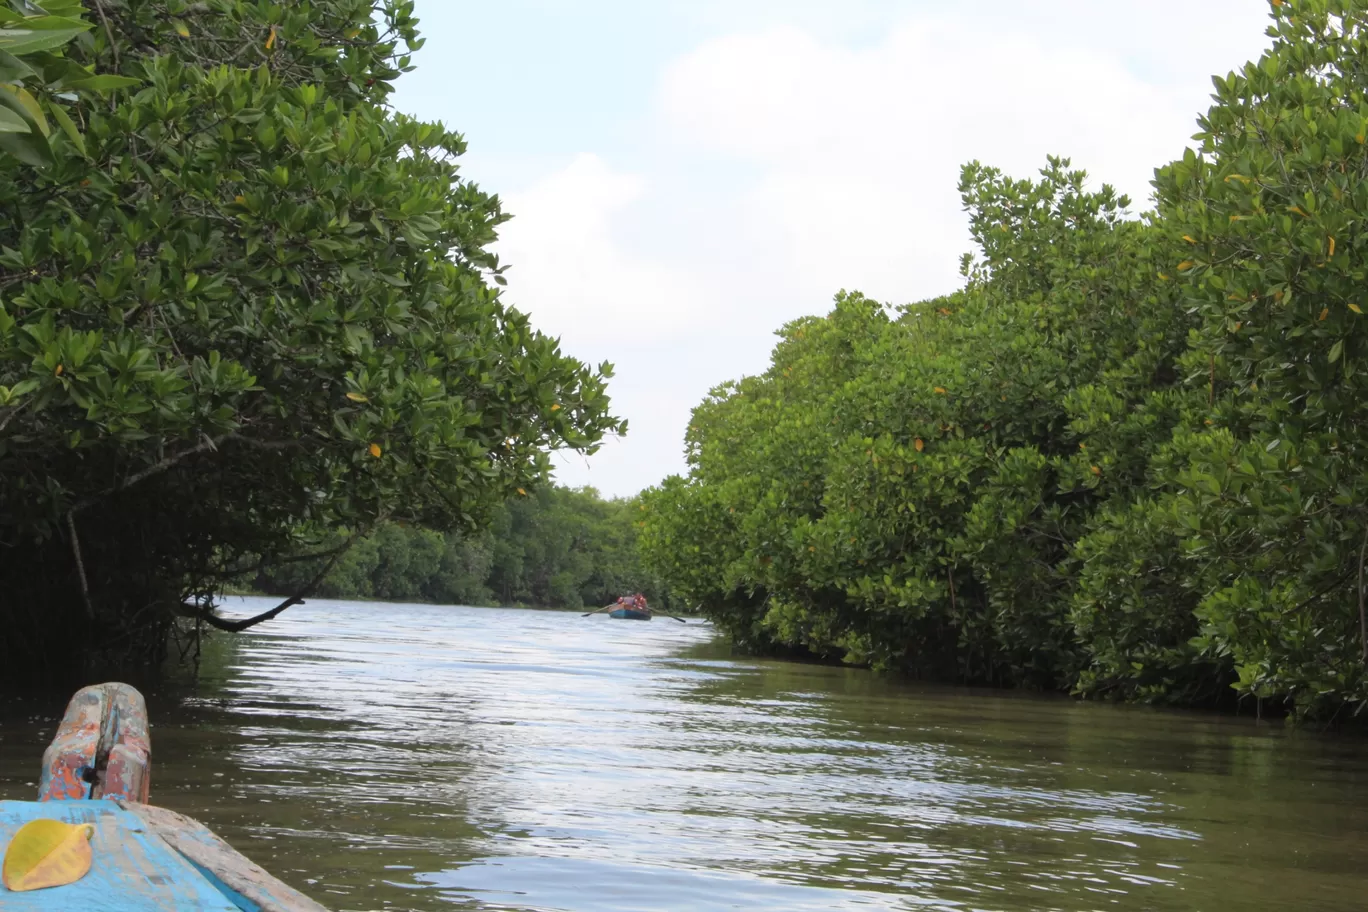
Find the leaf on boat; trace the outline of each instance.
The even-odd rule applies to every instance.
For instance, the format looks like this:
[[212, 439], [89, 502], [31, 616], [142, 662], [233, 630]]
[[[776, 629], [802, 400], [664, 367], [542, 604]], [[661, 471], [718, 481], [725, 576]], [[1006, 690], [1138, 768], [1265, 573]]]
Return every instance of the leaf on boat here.
[[56, 820], [40, 819], [31, 821], [17, 831], [6, 851], [3, 862], [3, 884], [11, 891], [19, 892], [70, 884], [85, 876], [91, 867], [92, 855], [90, 841], [94, 832], [93, 824], [75, 825]]

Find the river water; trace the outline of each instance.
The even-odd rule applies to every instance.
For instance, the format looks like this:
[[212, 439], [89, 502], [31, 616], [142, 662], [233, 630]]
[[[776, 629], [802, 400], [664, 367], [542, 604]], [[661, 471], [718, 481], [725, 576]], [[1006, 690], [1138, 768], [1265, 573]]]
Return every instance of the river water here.
[[[1021, 910], [1362, 909], [1368, 901], [1368, 744], [1254, 721], [893, 682], [860, 670], [732, 657], [706, 624], [620, 621], [565, 613], [316, 601], [242, 636], [218, 638], [206, 655], [199, 686], [170, 685], [148, 696], [154, 729], [153, 801], [201, 819], [249, 856], [334, 910], [512, 910], [546, 912], [642, 912], [646, 910]], [[31, 798], [42, 752], [65, 701], [0, 702], [0, 798]], [[229, 612], [261, 610], [267, 603], [236, 599]]]

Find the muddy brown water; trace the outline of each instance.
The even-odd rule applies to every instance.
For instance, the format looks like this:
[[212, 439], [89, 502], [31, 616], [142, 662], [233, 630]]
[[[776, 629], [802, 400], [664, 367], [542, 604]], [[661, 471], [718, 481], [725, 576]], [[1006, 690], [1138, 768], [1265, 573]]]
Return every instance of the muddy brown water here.
[[[241, 637], [217, 639], [208, 652], [198, 685], [170, 684], [149, 695], [154, 741], [153, 801], [201, 819], [249, 856], [334, 910], [518, 910], [522, 912], [639, 912], [643, 910], [1134, 910], [1247, 909], [1346, 910], [1368, 908], [1368, 742], [1242, 719], [901, 683], [858, 670], [731, 656], [707, 625], [622, 621], [564, 613], [317, 601]], [[0, 798], [31, 798], [42, 753], [66, 698], [0, 701]], [[265, 604], [246, 599], [229, 607], [245, 613]]]

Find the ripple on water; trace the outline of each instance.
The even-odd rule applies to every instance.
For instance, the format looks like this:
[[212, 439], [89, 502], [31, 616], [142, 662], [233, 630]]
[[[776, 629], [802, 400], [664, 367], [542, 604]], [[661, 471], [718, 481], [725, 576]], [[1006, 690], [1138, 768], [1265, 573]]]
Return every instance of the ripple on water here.
[[[1346, 742], [1285, 733], [1238, 720], [1080, 704], [1065, 700], [903, 685], [858, 670], [728, 657], [707, 626], [628, 622], [549, 612], [314, 602], [242, 637], [215, 641], [199, 689], [150, 694], [157, 755], [155, 800], [203, 819], [252, 856], [336, 909], [628, 910], [1353, 908], [1368, 882], [1358, 869], [1368, 830], [1368, 766]], [[8, 797], [25, 795], [57, 706], [0, 722], [0, 784]]]

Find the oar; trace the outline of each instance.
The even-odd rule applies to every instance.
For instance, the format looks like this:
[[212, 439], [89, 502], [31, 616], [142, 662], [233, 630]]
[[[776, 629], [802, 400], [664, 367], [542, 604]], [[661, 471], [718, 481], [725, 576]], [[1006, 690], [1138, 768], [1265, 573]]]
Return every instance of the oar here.
[[678, 621], [681, 623], [687, 623], [687, 621], [682, 618], [660, 612], [655, 612], [664, 616]]
[[599, 609], [586, 613], [581, 616], [582, 618], [590, 616], [597, 613], [617, 607], [616, 603], [614, 603]]

